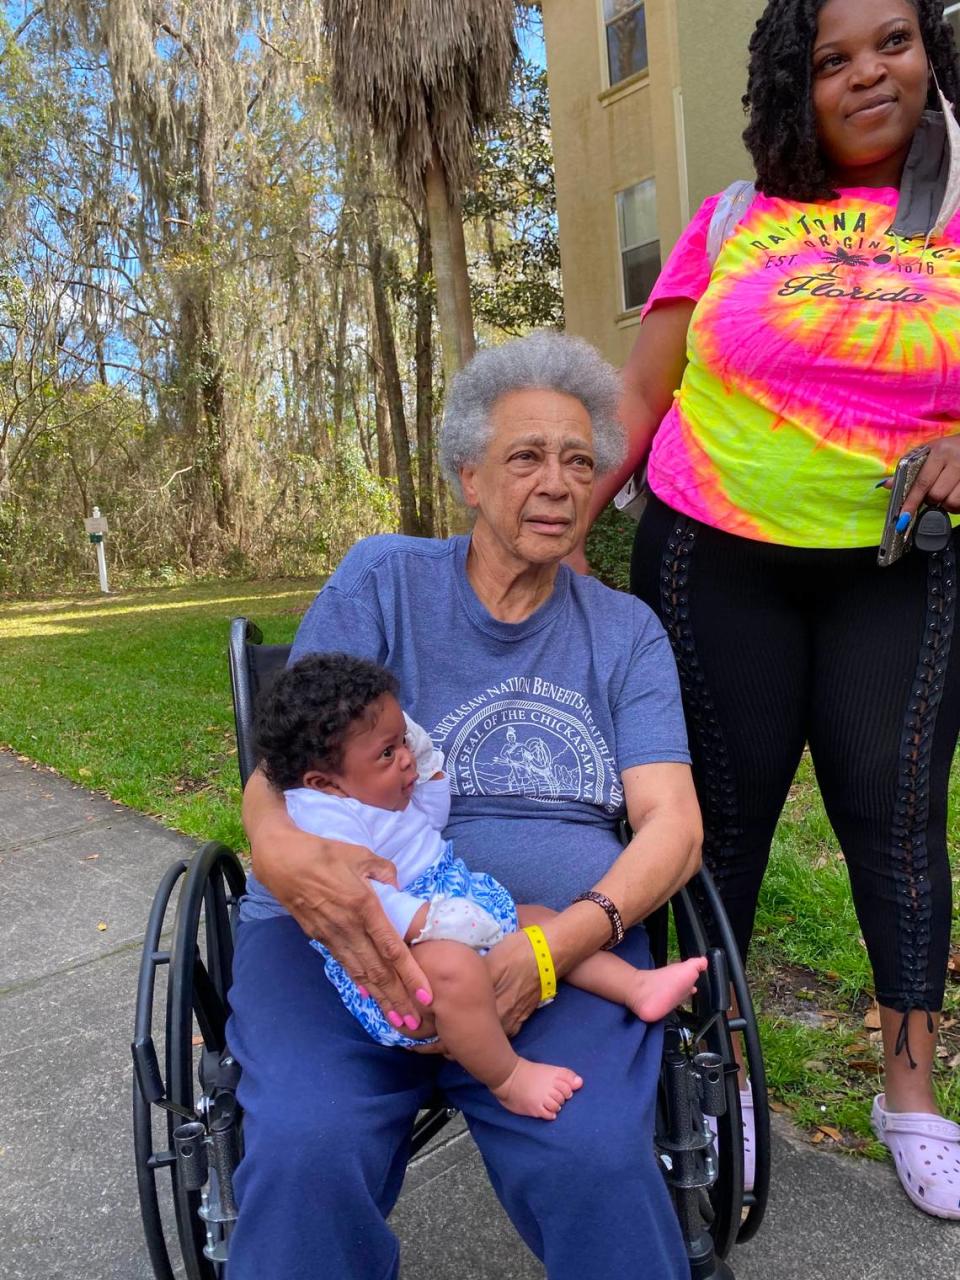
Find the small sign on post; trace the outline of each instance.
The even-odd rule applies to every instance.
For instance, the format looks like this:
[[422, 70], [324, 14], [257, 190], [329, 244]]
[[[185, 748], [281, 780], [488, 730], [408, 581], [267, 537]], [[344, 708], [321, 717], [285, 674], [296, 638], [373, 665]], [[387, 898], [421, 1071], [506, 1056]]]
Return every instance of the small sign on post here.
[[108, 523], [105, 517], [101, 516], [99, 507], [94, 506], [92, 518], [84, 519], [85, 530], [90, 541], [96, 547], [100, 588], [103, 593], [109, 593], [104, 546], [104, 536], [108, 531]]

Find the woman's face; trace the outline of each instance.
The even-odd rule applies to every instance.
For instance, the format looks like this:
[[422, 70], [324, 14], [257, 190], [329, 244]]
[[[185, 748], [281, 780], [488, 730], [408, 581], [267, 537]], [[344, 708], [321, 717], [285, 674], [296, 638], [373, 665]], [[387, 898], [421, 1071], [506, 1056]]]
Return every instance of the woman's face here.
[[594, 478], [593, 432], [590, 414], [577, 398], [558, 392], [533, 388], [506, 392], [495, 401], [491, 415], [492, 434], [483, 459], [460, 470], [466, 504], [477, 511], [477, 530], [483, 529], [488, 546], [496, 547], [501, 558], [516, 567], [554, 565], [571, 552], [583, 536]]
[[813, 53], [813, 100], [819, 143], [834, 176], [843, 178], [845, 185], [856, 185], [857, 172], [889, 165], [895, 186], [927, 99], [930, 71], [916, 12], [909, 0], [827, 0], [819, 14]]

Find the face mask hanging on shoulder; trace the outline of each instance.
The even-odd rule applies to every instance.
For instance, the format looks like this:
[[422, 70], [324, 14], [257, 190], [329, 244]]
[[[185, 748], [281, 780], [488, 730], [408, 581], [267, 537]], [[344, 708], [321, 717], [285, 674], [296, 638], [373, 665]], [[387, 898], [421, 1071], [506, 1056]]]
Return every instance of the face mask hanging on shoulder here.
[[937, 91], [944, 117], [946, 129], [946, 143], [949, 154], [947, 182], [939, 212], [935, 223], [931, 230], [930, 235], [941, 235], [954, 217], [960, 210], [960, 127], [955, 114], [954, 105], [950, 103], [940, 88], [935, 73], [931, 71]]

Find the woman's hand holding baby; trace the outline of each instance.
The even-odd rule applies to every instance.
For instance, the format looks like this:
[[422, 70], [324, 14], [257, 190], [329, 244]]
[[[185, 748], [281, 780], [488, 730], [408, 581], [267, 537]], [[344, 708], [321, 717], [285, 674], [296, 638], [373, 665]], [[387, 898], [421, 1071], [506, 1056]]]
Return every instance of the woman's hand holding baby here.
[[522, 932], [510, 934], [489, 951], [484, 958], [493, 984], [498, 1013], [505, 1032], [510, 1037], [515, 1036], [540, 1003], [540, 976], [529, 938]]
[[396, 883], [395, 864], [360, 846], [322, 838], [302, 832], [289, 818], [282, 798], [257, 771], [251, 778], [244, 793], [244, 821], [250, 840], [255, 874], [296, 920], [307, 935], [322, 942], [358, 984], [370, 992], [388, 1017], [391, 1012], [409, 1027], [408, 1018], [419, 1024], [432, 998], [430, 985], [410, 950], [392, 926], [368, 880]]

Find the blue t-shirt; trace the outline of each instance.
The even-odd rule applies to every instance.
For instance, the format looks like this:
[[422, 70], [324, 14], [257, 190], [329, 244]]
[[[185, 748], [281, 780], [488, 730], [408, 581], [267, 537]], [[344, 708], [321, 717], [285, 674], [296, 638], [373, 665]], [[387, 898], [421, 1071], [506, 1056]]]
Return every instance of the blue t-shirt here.
[[[642, 764], [689, 761], [676, 671], [668, 640], [656, 616], [640, 601], [560, 565], [552, 596], [526, 620], [516, 624], [497, 621], [477, 599], [466, 574], [468, 535], [438, 541], [383, 534], [355, 544], [319, 594], [298, 628], [290, 662], [312, 652], [345, 651], [385, 664], [400, 681], [400, 704], [426, 729], [445, 758], [452, 794], [450, 821], [444, 833], [470, 868], [494, 875], [520, 903], [541, 903], [559, 910], [598, 881], [621, 852], [617, 823], [625, 815], [621, 771]], [[273, 914], [280, 908], [251, 875], [244, 915]]]

